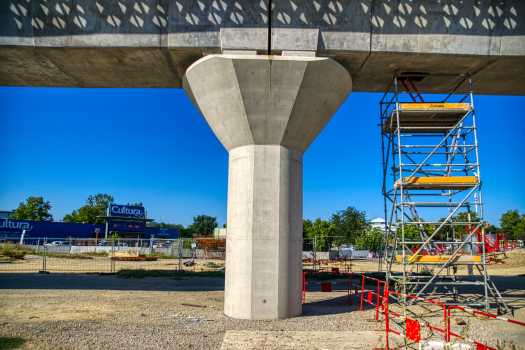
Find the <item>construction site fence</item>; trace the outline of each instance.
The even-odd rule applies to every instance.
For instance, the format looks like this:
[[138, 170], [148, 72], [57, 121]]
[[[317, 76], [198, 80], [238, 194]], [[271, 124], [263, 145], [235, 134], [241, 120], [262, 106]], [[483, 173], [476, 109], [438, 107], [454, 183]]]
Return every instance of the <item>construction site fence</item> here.
[[[347, 268], [342, 269], [335, 267], [317, 271], [304, 271], [302, 277], [302, 302], [306, 304], [306, 294], [319, 292], [323, 293], [342, 292], [347, 292], [347, 300], [350, 304], [352, 300], [352, 293], [355, 297], [360, 298], [360, 310], [362, 311], [364, 302], [370, 304], [376, 308], [376, 321], [379, 321], [379, 314], [384, 308], [383, 296], [381, 290], [386, 290], [388, 287], [388, 283], [382, 280], [372, 277], [357, 273], [350, 272]], [[328, 282], [322, 282], [320, 277], [325, 275], [342, 276], [346, 276], [346, 281]], [[305, 276], [309, 273], [317, 274], [319, 281], [307, 281]], [[334, 288], [334, 285], [345, 285], [347, 289]], [[307, 290], [307, 286], [315, 285], [316, 289]], [[369, 285], [367, 289], [366, 285]]]
[[[302, 302], [306, 304], [306, 294], [314, 292], [328, 293], [337, 292], [347, 293], [348, 303], [352, 302], [352, 296], [359, 298], [361, 312], [365, 303], [369, 304], [375, 308], [375, 317], [378, 322], [380, 313], [384, 311], [386, 349], [391, 349], [390, 345], [389, 334], [394, 333], [416, 344], [424, 345], [421, 334], [422, 327], [442, 334], [442, 346], [449, 346], [456, 344], [473, 344], [477, 350], [498, 350], [486, 344], [462, 336], [451, 331], [452, 315], [452, 310], [460, 310], [468, 313], [481, 315], [490, 318], [519, 325], [525, 327], [525, 323], [484, 312], [459, 306], [445, 304], [434, 300], [418, 297], [389, 290], [389, 283], [379, 279], [337, 268], [317, 272], [319, 276], [324, 275], [346, 275], [346, 281], [333, 282], [311, 281], [306, 281], [306, 274], [314, 271], [304, 271], [302, 278]], [[390, 310], [390, 302], [393, 297], [396, 304], [408, 304], [410, 300], [433, 304], [442, 309], [443, 315], [439, 324], [432, 325], [428, 322], [407, 317]], [[391, 317], [401, 319], [404, 328], [398, 332], [390, 327]], [[346, 285], [344, 289], [334, 289], [333, 285]], [[306, 290], [312, 285], [318, 287], [313, 290]]]
[[[394, 333], [407, 339], [415, 344], [426, 345], [431, 347], [438, 344], [448, 348], [454, 349], [459, 348], [463, 349], [462, 345], [473, 346], [469, 349], [488, 350], [498, 350], [498, 348], [492, 347], [475, 340], [467, 338], [455, 333], [451, 332], [452, 316], [451, 310], [455, 309], [519, 325], [525, 327], [525, 323], [505, 318], [488, 313], [459, 306], [449, 305], [433, 300], [400, 293], [388, 290], [388, 283], [382, 298], [385, 318], [386, 348], [390, 350], [389, 339], [389, 333]], [[390, 297], [395, 296], [396, 302], [407, 305], [410, 299], [425, 303], [434, 304], [443, 310], [442, 324], [436, 325], [432, 325], [421, 320], [413, 319], [390, 311]], [[442, 340], [437, 342], [425, 340], [422, 340], [421, 332], [422, 328], [428, 328], [442, 334]], [[390, 316], [401, 319], [404, 324], [404, 329], [400, 332], [394, 330], [390, 328]]]
[[0, 243], [0, 272], [12, 272], [45, 273], [49, 272], [80, 273], [115, 273], [122, 270], [132, 269], [200, 272], [201, 271], [220, 271], [225, 268], [225, 252], [207, 251], [200, 249], [193, 239], [69, 239], [36, 238], [31, 240], [30, 244], [21, 244], [14, 242]]
[[303, 258], [303, 270], [311, 270], [317, 272], [336, 267], [345, 271], [357, 273], [374, 273], [381, 272], [384, 268], [385, 259], [375, 257], [371, 258], [367, 257], [360, 258], [336, 257], [331, 259], [313, 258]]

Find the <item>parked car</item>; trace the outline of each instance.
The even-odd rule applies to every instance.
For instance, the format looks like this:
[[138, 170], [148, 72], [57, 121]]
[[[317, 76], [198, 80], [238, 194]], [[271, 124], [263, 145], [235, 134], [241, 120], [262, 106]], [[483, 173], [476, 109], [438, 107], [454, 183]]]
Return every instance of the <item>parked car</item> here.
[[118, 243], [118, 246], [121, 247], [128, 247], [128, 244], [126, 243]]
[[354, 251], [355, 249], [356, 248], [352, 245], [348, 244], [344, 244], [341, 246], [341, 250], [349, 250]]
[[53, 242], [49, 242], [45, 245], [50, 246], [77, 246], [74, 242], [62, 241], [51, 241]]

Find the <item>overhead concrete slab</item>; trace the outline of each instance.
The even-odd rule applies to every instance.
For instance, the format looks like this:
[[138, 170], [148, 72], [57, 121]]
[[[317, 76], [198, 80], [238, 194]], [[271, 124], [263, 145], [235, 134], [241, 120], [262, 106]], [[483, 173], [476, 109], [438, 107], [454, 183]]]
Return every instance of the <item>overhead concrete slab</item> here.
[[[525, 2], [521, 0], [481, 1], [450, 0], [446, 2], [422, 0], [405, 1], [381, 0], [298, 1], [272, 0], [271, 10], [268, 1], [206, 0], [155, 0], [128, 3], [105, 0], [85, 0], [72, 4], [56, 0], [14, 0], [0, 2], [0, 60], [13, 55], [12, 47], [26, 53], [0, 67], [0, 85], [13, 86], [145, 87], [182, 87], [183, 72], [193, 63], [209, 53], [220, 53], [230, 50], [252, 50], [260, 54], [305, 51], [334, 59], [350, 73], [354, 82], [354, 91], [384, 92], [395, 73], [415, 70], [428, 73], [472, 73], [476, 94], [525, 95], [525, 73], [511, 68], [525, 66]], [[111, 57], [122, 57], [128, 49], [135, 50], [135, 55], [146, 57], [144, 61], [122, 60], [117, 67], [111, 65]], [[35, 59], [34, 50], [45, 47], [53, 52], [46, 53], [47, 58], [58, 57], [55, 61]], [[155, 65], [147, 57], [159, 51], [162, 57], [155, 54]], [[88, 61], [91, 68], [85, 68], [80, 62]], [[446, 86], [436, 86], [436, 90], [444, 90]]]
[[[370, 331], [359, 331], [355, 332], [345, 331], [236, 331], [230, 330], [226, 332], [223, 342], [221, 346], [221, 350], [254, 350], [265, 349], [294, 350], [298, 349], [321, 350], [368, 350], [376, 348], [385, 348], [384, 332]], [[392, 334], [390, 338], [398, 344], [402, 344], [403, 338]]]

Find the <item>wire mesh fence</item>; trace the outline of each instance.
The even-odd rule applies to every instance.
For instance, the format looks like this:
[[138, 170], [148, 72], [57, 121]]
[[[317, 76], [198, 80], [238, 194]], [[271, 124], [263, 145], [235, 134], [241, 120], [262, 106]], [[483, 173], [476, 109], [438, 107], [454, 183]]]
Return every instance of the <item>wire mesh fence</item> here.
[[185, 271], [197, 272], [204, 271], [219, 271], [225, 267], [225, 249], [217, 248], [217, 239], [207, 238], [189, 239], [112, 239], [101, 240], [97, 239], [77, 239], [63, 240], [44, 238], [30, 242], [34, 244], [18, 244], [10, 241], [0, 245], [0, 272], [55, 272], [88, 273], [113, 273], [123, 270], [131, 269], [152, 270]]
[[339, 269], [342, 272], [355, 272], [359, 273], [374, 272], [380, 272], [384, 270], [384, 262], [382, 251], [359, 250], [351, 243], [347, 237], [333, 236], [315, 236], [315, 237], [303, 239], [303, 270], [327, 271], [334, 267]]
[[[91, 273], [115, 273], [122, 270], [137, 269], [148, 270], [183, 271], [199, 272], [204, 271], [222, 271], [226, 266], [226, 238], [216, 239], [205, 236], [189, 239], [125, 238], [103, 239], [69, 239], [35, 238], [25, 244], [9, 242], [0, 245], [0, 272], [26, 272]], [[375, 252], [356, 250], [353, 245], [344, 243], [337, 237], [315, 237], [303, 239], [303, 269], [316, 271], [338, 267], [343, 271], [360, 272], [380, 272], [383, 268], [383, 259]]]

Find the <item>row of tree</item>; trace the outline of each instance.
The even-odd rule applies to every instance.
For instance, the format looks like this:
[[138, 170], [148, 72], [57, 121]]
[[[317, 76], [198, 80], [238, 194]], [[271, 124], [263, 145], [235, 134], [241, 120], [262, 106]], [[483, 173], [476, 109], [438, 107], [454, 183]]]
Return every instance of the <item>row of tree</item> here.
[[[90, 195], [83, 206], [69, 214], [64, 215], [62, 222], [75, 223], [104, 224], [104, 220], [96, 217], [106, 215], [108, 206], [114, 202], [114, 197], [107, 194], [99, 194], [95, 195]], [[180, 238], [191, 237], [195, 234], [200, 235], [211, 235], [218, 226], [217, 218], [205, 215], [199, 215], [193, 218], [193, 223], [185, 227], [180, 224], [161, 223], [153, 222], [147, 224], [148, 227], [157, 227], [178, 228]], [[42, 221], [53, 221], [53, 217], [50, 213], [51, 207], [49, 201], [44, 201], [43, 197], [30, 197], [24, 202], [20, 202], [12, 219]], [[134, 206], [143, 206], [142, 202], [136, 203], [128, 203], [125, 205]]]
[[[316, 249], [321, 250], [327, 249], [330, 244], [338, 246], [344, 243], [354, 244], [357, 249], [372, 250], [379, 250], [383, 230], [376, 228], [372, 228], [366, 218], [364, 211], [360, 211], [353, 207], [349, 207], [345, 210], [339, 211], [332, 215], [328, 221], [319, 218], [314, 221], [308, 220], [303, 220], [303, 238], [316, 238]], [[506, 240], [525, 239], [525, 214], [520, 215], [518, 210], [510, 210], [503, 214], [500, 220], [501, 227], [490, 225], [485, 228], [486, 233], [504, 233]], [[437, 240], [442, 240], [458, 238], [467, 232], [466, 226], [443, 226], [433, 238]], [[476, 212], [461, 212], [451, 218], [451, 222], [481, 222]], [[405, 240], [419, 240], [421, 235], [417, 226], [405, 226]], [[429, 237], [439, 226], [422, 225], [425, 232]], [[442, 218], [438, 221], [443, 222], [447, 218]], [[418, 219], [424, 222], [423, 218]]]
[[[354, 244], [363, 249], [376, 250], [371, 248], [376, 246], [378, 250], [381, 230], [377, 229], [373, 230], [367, 221], [365, 212], [350, 206], [346, 209], [338, 211], [332, 215], [328, 221], [317, 218], [314, 222], [308, 219], [303, 221], [303, 238], [319, 237], [316, 240], [319, 247], [325, 246], [329, 240], [328, 237], [338, 237], [332, 243], [339, 245], [343, 243]], [[106, 210], [110, 203], [114, 203], [114, 197], [106, 194], [89, 195], [84, 206], [64, 216], [62, 222], [80, 223], [103, 224], [105, 221], [96, 217], [106, 215]], [[149, 227], [157, 227], [178, 228], [180, 237], [191, 237], [195, 234], [200, 235], [208, 235], [213, 234], [214, 229], [218, 227], [217, 218], [206, 215], [193, 216], [193, 223], [185, 227], [181, 224], [158, 222], [147, 223]], [[50, 213], [51, 206], [49, 201], [44, 201], [43, 197], [29, 197], [26, 201], [20, 203], [12, 218], [22, 220], [53, 221], [53, 217]], [[499, 228], [492, 225], [485, 230], [492, 233], [504, 233], [506, 239], [525, 239], [525, 214], [520, 215], [518, 210], [509, 210], [501, 216]], [[451, 218], [453, 222], [479, 222], [480, 220], [475, 212], [470, 212], [470, 218], [468, 212], [462, 212]], [[451, 226], [444, 226], [434, 238], [438, 239], [453, 238]], [[405, 235], [407, 239], [416, 239], [420, 236], [418, 229], [414, 226], [406, 226]], [[454, 226], [454, 236], [466, 233], [466, 226]], [[425, 224], [424, 228], [429, 235], [434, 231], [434, 227]], [[126, 205], [143, 206], [141, 202]], [[441, 222], [446, 219], [442, 217]]]

